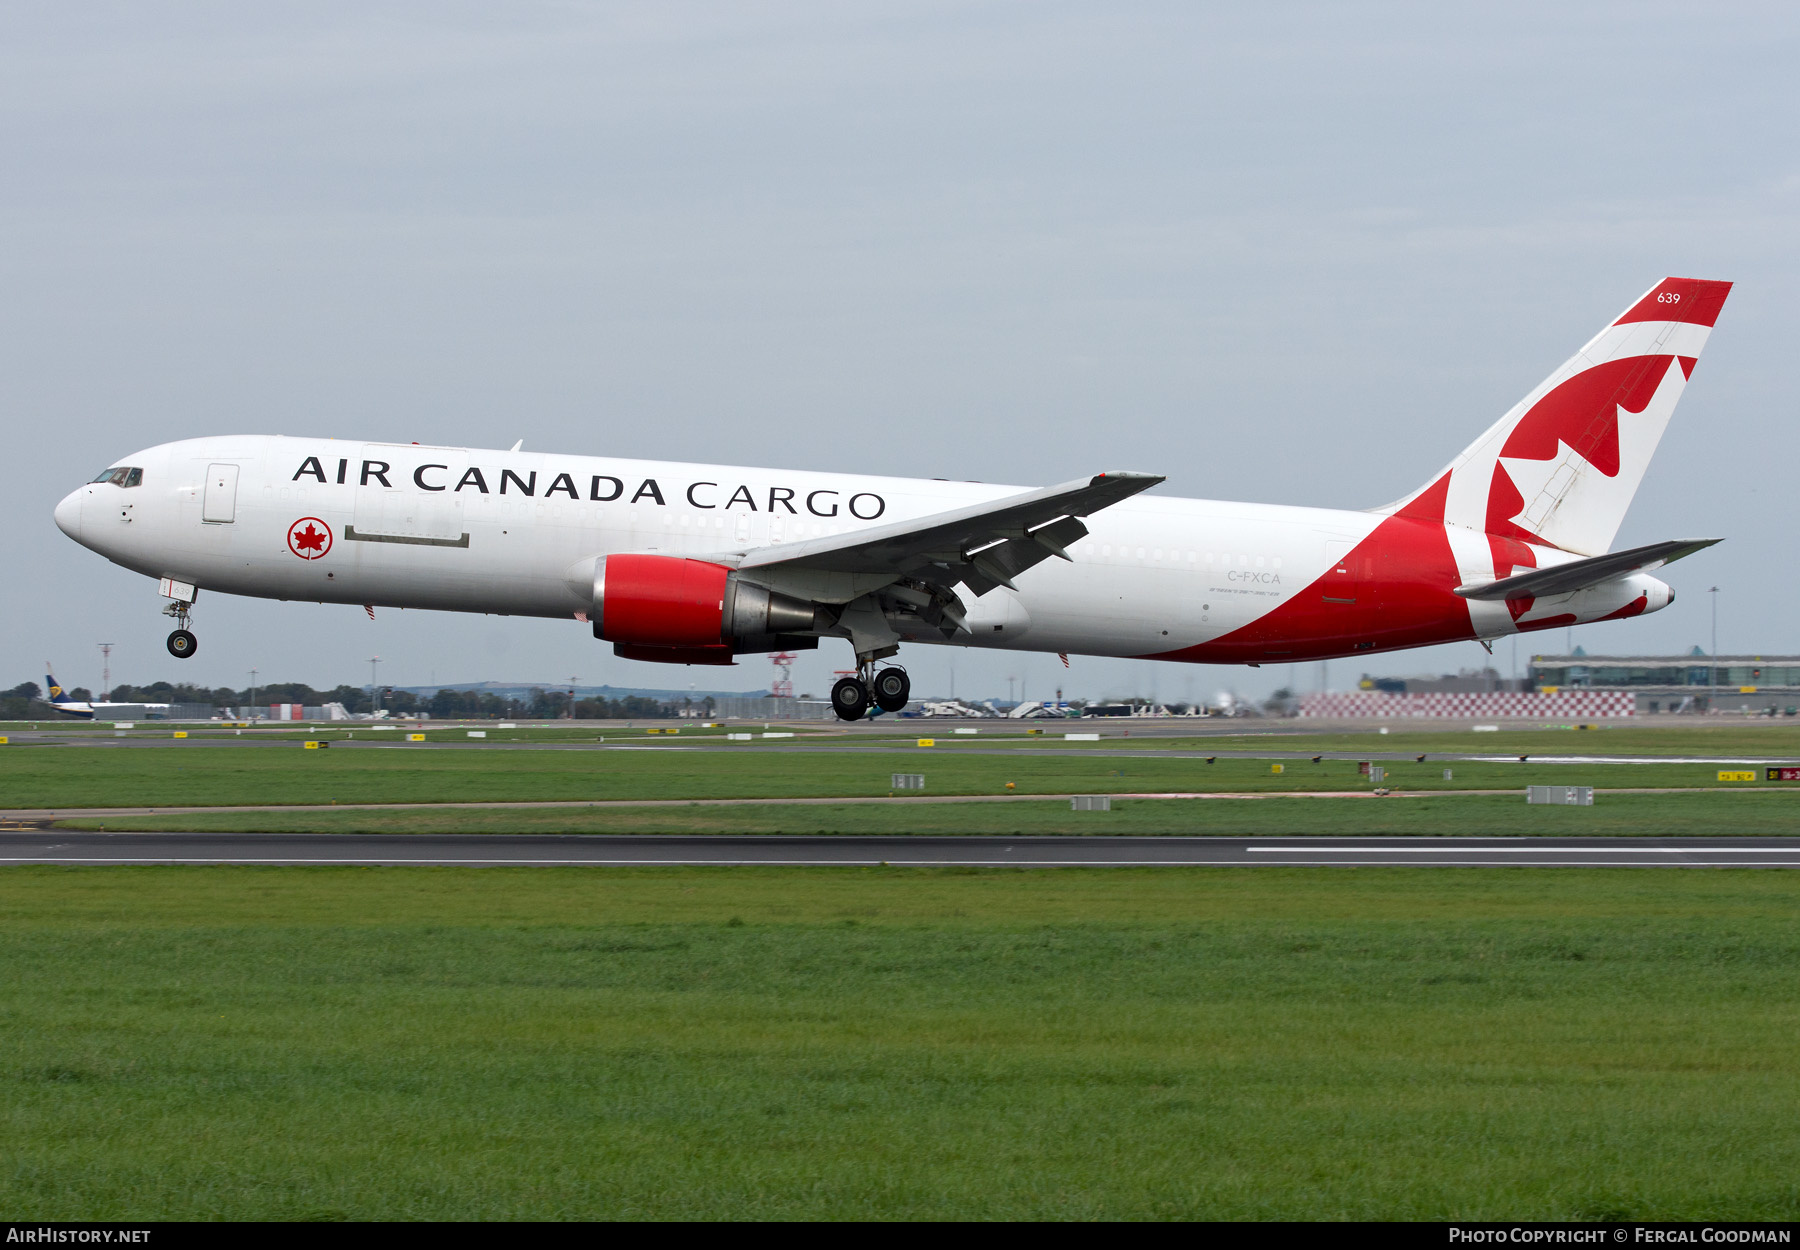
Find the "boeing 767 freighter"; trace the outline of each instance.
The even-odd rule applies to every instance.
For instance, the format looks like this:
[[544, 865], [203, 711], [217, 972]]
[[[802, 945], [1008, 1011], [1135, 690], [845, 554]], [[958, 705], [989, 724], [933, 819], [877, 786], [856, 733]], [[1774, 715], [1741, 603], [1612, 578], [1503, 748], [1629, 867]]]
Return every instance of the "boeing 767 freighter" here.
[[234, 434], [162, 444], [129, 456], [59, 502], [54, 519], [67, 535], [125, 567], [157, 579], [177, 627], [167, 645], [177, 658], [195, 654], [190, 617], [200, 589], [267, 598], [548, 617], [584, 622], [623, 657], [686, 664], [730, 664], [738, 654], [816, 647], [823, 637], [849, 641], [857, 669], [832, 688], [834, 710], [847, 721], [907, 703], [911, 685], [903, 667], [880, 664], [911, 643], [1248, 665], [1357, 655], [1629, 617], [1663, 609], [1675, 594], [1650, 572], [1719, 540], [1673, 540], [1615, 553], [1608, 550], [1731, 287], [1727, 282], [1672, 278], [1659, 282], [1415, 493], [1361, 512], [1145, 495], [1163, 476], [1111, 471], [1044, 488], [421, 445]]

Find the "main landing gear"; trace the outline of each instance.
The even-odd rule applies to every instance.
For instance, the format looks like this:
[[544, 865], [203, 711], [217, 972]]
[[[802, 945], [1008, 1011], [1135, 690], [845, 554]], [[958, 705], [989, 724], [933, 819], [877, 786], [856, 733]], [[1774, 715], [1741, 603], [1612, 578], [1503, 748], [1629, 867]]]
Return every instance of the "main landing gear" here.
[[164, 614], [175, 618], [178, 627], [169, 635], [166, 644], [169, 653], [177, 659], [191, 658], [197, 650], [197, 638], [188, 628], [190, 621], [191, 603], [178, 600], [165, 607]]
[[903, 709], [910, 700], [910, 680], [905, 670], [897, 667], [889, 667], [877, 674], [872, 684], [874, 699], [877, 706], [890, 713], [896, 713]]
[[871, 675], [873, 664], [861, 665], [858, 674], [844, 677], [834, 684], [831, 694], [832, 707], [839, 719], [849, 722], [863, 719], [872, 705], [888, 712], [899, 712], [910, 701], [910, 680], [905, 670], [897, 667], [889, 667]]

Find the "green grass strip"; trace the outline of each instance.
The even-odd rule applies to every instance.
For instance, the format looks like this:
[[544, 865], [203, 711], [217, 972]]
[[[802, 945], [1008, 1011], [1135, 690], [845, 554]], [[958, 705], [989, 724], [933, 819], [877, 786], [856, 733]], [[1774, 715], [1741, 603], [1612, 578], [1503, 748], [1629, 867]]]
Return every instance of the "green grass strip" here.
[[1593, 807], [1527, 806], [1523, 794], [1335, 799], [1273, 796], [1265, 799], [1115, 800], [1110, 812], [1073, 812], [1066, 801], [907, 803], [718, 804], [640, 807], [514, 809], [425, 807], [343, 811], [319, 810], [90, 818], [57, 822], [60, 828], [95, 830], [302, 833], [946, 835], [1058, 835], [1083, 834], [1218, 836], [1339, 835], [1458, 836], [1800, 836], [1800, 793], [1712, 791], [1668, 794], [1601, 794]]
[[[1107, 752], [976, 754], [930, 749], [845, 753], [736, 752], [726, 748], [625, 751], [435, 749], [412, 747], [304, 750], [297, 744], [244, 747], [172, 742], [168, 747], [65, 746], [0, 748], [0, 803], [14, 808], [506, 801], [663, 798], [834, 797], [885, 795], [894, 772], [924, 772], [930, 794], [1003, 794], [1009, 781], [1023, 794], [1225, 791], [1369, 790], [1354, 761], [1284, 761], [1278, 774], [1269, 760], [1120, 757]], [[1521, 792], [1529, 784], [1583, 784], [1609, 788], [1718, 786], [1718, 766], [1690, 764], [1417, 763], [1389, 762], [1386, 785], [1406, 789], [1491, 789]]]
[[1154, 1218], [1790, 1220], [1800, 1216], [1800, 983], [1800, 878], [1786, 873], [1272, 868], [1156, 871], [225, 869], [21, 869], [0, 873], [0, 1110], [6, 1139], [0, 1205], [16, 1219]]

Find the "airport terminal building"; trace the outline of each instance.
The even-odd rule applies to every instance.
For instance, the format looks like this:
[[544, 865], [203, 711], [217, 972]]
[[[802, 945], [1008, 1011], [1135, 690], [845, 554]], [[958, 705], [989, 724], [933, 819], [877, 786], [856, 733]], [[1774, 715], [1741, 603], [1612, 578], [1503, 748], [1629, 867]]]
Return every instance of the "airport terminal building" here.
[[1630, 691], [1636, 695], [1639, 714], [1720, 712], [1794, 715], [1800, 711], [1800, 655], [1708, 655], [1698, 650], [1684, 656], [1612, 656], [1583, 654], [1578, 650], [1575, 654], [1533, 656], [1526, 684], [1528, 689], [1551, 692], [1567, 690]]
[[1571, 655], [1534, 655], [1525, 678], [1505, 678], [1491, 667], [1438, 676], [1380, 677], [1364, 674], [1356, 691], [1302, 696], [1299, 716], [1367, 719], [1372, 717], [1593, 719], [1635, 715], [1702, 714], [1800, 716], [1800, 655], [1709, 655], [1699, 650], [1676, 656], [1590, 656], [1578, 647]]

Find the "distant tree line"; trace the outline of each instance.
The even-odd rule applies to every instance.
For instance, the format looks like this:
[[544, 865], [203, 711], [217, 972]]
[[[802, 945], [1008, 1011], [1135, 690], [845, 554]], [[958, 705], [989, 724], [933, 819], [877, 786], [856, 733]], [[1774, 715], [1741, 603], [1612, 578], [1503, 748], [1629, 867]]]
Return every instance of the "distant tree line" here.
[[27, 681], [0, 694], [0, 719], [21, 719], [50, 714], [41, 700], [43, 692], [36, 683]]
[[[559, 719], [571, 712], [569, 692], [534, 688], [525, 697], [504, 697], [491, 693], [440, 689], [427, 697], [394, 688], [382, 688], [380, 706], [398, 716], [428, 715], [434, 719]], [[106, 696], [110, 702], [192, 704], [239, 709], [251, 704], [252, 689], [210, 688], [181, 683], [156, 682], [145, 686], [117, 685]], [[689, 709], [710, 716], [714, 706], [712, 698], [664, 702], [641, 696], [580, 698], [573, 705], [573, 719], [674, 719]], [[295, 704], [309, 707], [340, 702], [351, 715], [367, 713], [376, 707], [371, 689], [342, 685], [323, 692], [305, 684], [276, 682], [254, 686], [254, 705]], [[44, 718], [53, 714], [39, 685], [28, 681], [0, 694], [0, 719]], [[68, 688], [70, 698], [84, 702], [94, 697], [85, 687]]]

